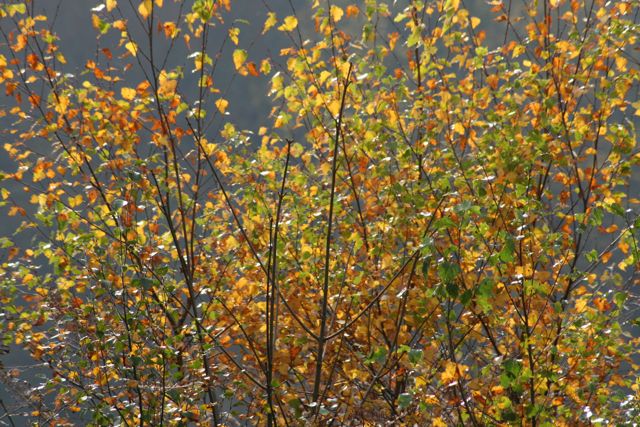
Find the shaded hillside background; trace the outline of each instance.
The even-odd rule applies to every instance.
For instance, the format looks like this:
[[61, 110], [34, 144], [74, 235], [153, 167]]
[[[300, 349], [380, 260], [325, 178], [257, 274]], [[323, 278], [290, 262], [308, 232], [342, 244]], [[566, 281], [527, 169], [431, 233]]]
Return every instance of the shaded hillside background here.
[[[263, 77], [239, 77], [233, 67], [231, 56], [234, 46], [229, 42], [220, 50], [226, 35], [226, 26], [213, 31], [211, 37], [211, 57], [219, 51], [221, 55], [215, 77], [217, 86], [225, 89], [224, 97], [229, 100], [228, 118], [239, 128], [256, 132], [259, 127], [270, 123], [269, 114], [273, 104], [266, 95], [268, 91], [268, 80]], [[113, 40], [106, 37], [96, 42], [96, 33], [91, 23], [92, 7], [98, 6], [101, 2], [82, 0], [45, 0], [37, 3], [45, 15], [55, 19], [54, 28], [59, 37], [67, 62], [64, 70], [75, 75], [81, 81], [86, 62], [99, 54], [99, 46], [113, 46]], [[280, 49], [291, 44], [285, 33], [272, 31], [263, 36], [261, 32], [267, 11], [265, 4], [260, 0], [234, 0], [231, 13], [227, 15], [228, 21], [237, 20], [237, 27], [241, 30], [240, 47], [247, 50], [251, 59], [256, 60], [266, 57], [277, 58]], [[293, 14], [292, 6], [296, 8], [295, 13], [300, 20], [305, 36], [313, 37], [308, 15], [309, 9], [307, 1], [264, 0], [279, 17]], [[493, 15], [484, 1], [464, 1], [464, 6], [470, 10], [472, 15], [480, 17], [486, 29], [490, 44], [499, 45], [503, 43], [503, 33], [491, 30], [491, 21]], [[190, 72], [192, 61], [186, 58], [182, 45], [178, 43], [172, 55], [174, 65], [185, 64], [185, 78], [181, 84], [180, 90], [189, 97], [196, 88], [195, 77]], [[1, 359], [7, 368], [34, 364], [26, 354], [15, 348]], [[10, 235], [19, 225], [20, 217], [4, 217], [0, 224], [0, 236]], [[16, 404], [11, 393], [0, 383], [0, 398], [9, 407]], [[0, 155], [0, 170], [12, 170], [12, 165], [3, 151]], [[211, 135], [217, 135], [221, 124], [228, 119], [218, 117], [209, 130]], [[639, 193], [640, 175], [636, 173], [629, 191], [634, 194]], [[163, 13], [176, 13], [178, 6], [168, 1]], [[635, 316], [637, 298], [630, 298], [631, 303], [628, 319]], [[128, 75], [133, 82], [139, 82], [143, 76], [134, 69]], [[4, 107], [10, 100], [0, 94], [1, 101]], [[0, 124], [3, 129], [9, 128], [11, 124], [4, 120]], [[37, 383], [38, 370], [33, 370], [33, 382]], [[132, 9], [123, 1], [123, 9], [131, 13]], [[0, 424], [4, 421], [2, 411], [0, 407]], [[520, 12], [514, 9], [513, 16]], [[273, 66], [279, 67], [276, 61]], [[20, 426], [21, 420], [16, 420]]]

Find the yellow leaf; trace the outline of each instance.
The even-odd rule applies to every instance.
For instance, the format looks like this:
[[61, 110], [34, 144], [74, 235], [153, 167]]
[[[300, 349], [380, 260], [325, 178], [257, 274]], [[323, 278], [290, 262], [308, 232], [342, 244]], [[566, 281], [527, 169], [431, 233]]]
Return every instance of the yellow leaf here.
[[324, 71], [321, 71], [319, 77], [318, 76], [318, 81], [320, 85], [324, 84], [325, 80], [326, 82], [328, 78], [331, 77], [332, 73], [326, 70], [322, 70]]
[[453, 126], [454, 133], [455, 132], [461, 135], [464, 135], [465, 131], [465, 129], [463, 125], [459, 122], [455, 123]]
[[163, 5], [163, 0], [155, 0], [155, 3], [157, 7], [162, 7]]
[[204, 58], [202, 54], [201, 53], [197, 53], [197, 54], [194, 58], [194, 71], [198, 71], [202, 69], [204, 64], [203, 61]]
[[513, 59], [514, 58], [519, 56], [523, 54], [526, 50], [526, 48], [522, 45], [518, 44], [518, 45], [514, 47], [512, 54]]
[[476, 17], [471, 17], [471, 24], [473, 29], [475, 29], [480, 23], [480, 19]]
[[10, 216], [14, 216], [19, 212], [20, 208], [16, 206], [12, 206], [9, 210], [8, 215]]
[[460, 0], [448, 0], [445, 2], [444, 9], [446, 10], [450, 10], [457, 11], [459, 8]]
[[559, 6], [560, 0], [550, 0], [549, 3], [552, 8], [555, 8]]
[[261, 61], [260, 68], [260, 72], [262, 72], [264, 74], [268, 74], [271, 70], [271, 65], [268, 59], [265, 59]]
[[337, 22], [341, 20], [344, 14], [344, 11], [340, 7], [333, 5], [331, 5], [330, 12], [331, 17], [334, 22]]
[[389, 48], [390, 50], [394, 50], [398, 39], [399, 39], [399, 33], [397, 32], [392, 32], [389, 36]]
[[126, 87], [122, 87], [124, 88], [121, 88], [121, 95], [124, 99], [129, 100], [133, 100], [135, 97], [136, 93], [135, 89], [130, 88]]
[[269, 29], [273, 27], [277, 22], [276, 14], [273, 12], [269, 12], [268, 15], [267, 19], [265, 20], [263, 29], [262, 34], [266, 33]]
[[298, 21], [296, 17], [294, 16], [288, 16], [284, 19], [284, 23], [280, 26], [279, 25], [278, 30], [283, 31], [290, 31], [294, 30], [297, 26], [298, 25]]
[[66, 112], [69, 104], [69, 100], [68, 97], [64, 96], [60, 96], [57, 100], [57, 104], [55, 107], [56, 112], [57, 112], [63, 116]]
[[233, 53], [233, 59], [234, 65], [236, 69], [237, 70], [243, 65], [247, 58], [247, 52], [244, 50], [240, 49], [236, 49]]
[[92, 23], [92, 25], [94, 28], [95, 29], [99, 29], [101, 22], [100, 18], [95, 14], [93, 14], [91, 19]]
[[500, 386], [502, 385], [497, 385], [492, 387], [491, 388], [491, 392], [495, 395], [500, 395], [504, 393], [504, 387]]
[[134, 56], [136, 56], [137, 50], [137, 45], [135, 42], [131, 41], [130, 41], [125, 44], [125, 46], [126, 50]]
[[457, 379], [458, 375], [457, 374], [457, 364], [451, 361], [445, 361], [445, 370], [441, 373], [440, 377], [443, 384], [449, 384]]
[[170, 78], [168, 74], [163, 70], [160, 74], [158, 80], [158, 94], [162, 96], [172, 96], [175, 92], [177, 85], [177, 80]]
[[108, 12], [110, 12], [117, 7], [117, 0], [106, 0], [106, 8]]
[[329, 103], [328, 108], [329, 112], [335, 117], [337, 117], [339, 113], [341, 104], [339, 100], [334, 100]]
[[220, 112], [220, 113], [224, 114], [229, 104], [230, 103], [226, 100], [221, 98], [216, 101], [215, 102], [216, 107], [217, 107]]
[[151, 0], [143, 0], [140, 4], [138, 8], [138, 11], [143, 18], [147, 18], [151, 13], [153, 5]]
[[346, 61], [339, 65], [339, 68], [343, 77], [346, 78], [348, 77], [349, 70], [351, 69], [351, 64], [348, 62]]
[[230, 28], [228, 32], [230, 38], [235, 45], [238, 45], [239, 41], [238, 35], [239, 37], [240, 29], [235, 27], [234, 28]]
[[83, 198], [82, 194], [78, 194], [77, 196], [71, 197], [68, 198], [68, 205], [72, 208], [74, 208], [78, 206], [82, 203], [83, 199]]
[[447, 423], [444, 421], [442, 417], [437, 417], [439, 418], [435, 418], [432, 422], [432, 427], [447, 427]]
[[238, 241], [236, 240], [234, 236], [229, 236], [225, 241], [227, 248], [231, 250], [237, 248], [239, 245]]

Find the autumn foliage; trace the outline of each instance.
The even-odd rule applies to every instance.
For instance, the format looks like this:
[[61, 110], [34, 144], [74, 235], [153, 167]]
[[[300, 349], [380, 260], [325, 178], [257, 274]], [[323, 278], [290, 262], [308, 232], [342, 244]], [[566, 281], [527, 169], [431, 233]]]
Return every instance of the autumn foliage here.
[[[4, 149], [15, 165], [2, 174], [1, 197], [5, 212], [24, 221], [14, 235], [1, 238], [0, 293], [3, 340], [14, 349], [24, 348], [49, 374], [26, 390], [19, 381], [30, 370], [5, 366], [0, 379], [22, 401], [19, 409], [40, 425], [472, 425], [569, 426], [639, 422], [638, 339], [634, 334], [639, 259], [637, 182], [640, 2], [591, 0], [490, 1], [477, 7], [459, 0], [292, 2], [285, 16], [256, 1], [265, 10], [261, 33], [283, 38], [290, 46], [272, 54], [251, 50], [240, 23], [225, 19], [235, 5], [228, 0], [107, 0], [92, 10], [99, 52], [79, 73], [66, 69], [65, 48], [36, 1], [0, 2], [0, 86], [6, 95], [0, 114], [10, 126], [3, 134]], [[218, 63], [229, 63], [239, 79], [270, 79], [271, 126], [239, 130], [228, 111], [235, 101], [216, 85]], [[225, 48], [210, 34], [224, 30]]]

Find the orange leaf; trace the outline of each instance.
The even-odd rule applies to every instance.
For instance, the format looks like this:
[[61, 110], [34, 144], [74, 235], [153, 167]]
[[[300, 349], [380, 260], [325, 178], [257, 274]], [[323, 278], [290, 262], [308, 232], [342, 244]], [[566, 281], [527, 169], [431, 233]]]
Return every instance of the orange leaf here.
[[247, 65], [247, 69], [251, 75], [255, 76], [259, 76], [259, 73], [254, 62], [248, 62]]
[[346, 14], [347, 18], [353, 17], [357, 16], [359, 12], [359, 8], [357, 6], [353, 5], [350, 5], [346, 7]]

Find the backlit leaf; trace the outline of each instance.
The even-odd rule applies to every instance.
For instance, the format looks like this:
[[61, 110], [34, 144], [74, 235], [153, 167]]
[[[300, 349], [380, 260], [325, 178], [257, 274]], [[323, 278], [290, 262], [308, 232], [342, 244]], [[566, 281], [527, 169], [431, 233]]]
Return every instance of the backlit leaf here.
[[331, 5], [330, 9], [330, 13], [331, 17], [334, 22], [339, 22], [342, 18], [344, 14], [344, 13], [343, 9], [338, 6], [334, 5]]
[[235, 49], [233, 53], [233, 62], [236, 70], [240, 69], [245, 62], [247, 58], [247, 53], [245, 50], [241, 49]]
[[136, 56], [137, 50], [137, 44], [135, 43], [136, 42], [130, 41], [125, 44], [125, 48], [132, 56]]
[[143, 18], [148, 18], [152, 12], [153, 8], [152, 0], [142, 0], [138, 7], [138, 11]]
[[275, 26], [277, 22], [277, 18], [275, 13], [273, 12], [269, 12], [268, 15], [267, 19], [265, 20], [262, 32], [262, 34], [264, 34], [270, 29], [274, 26]]
[[278, 30], [282, 31], [286, 31], [288, 32], [292, 31], [297, 27], [298, 23], [298, 19], [294, 16], [288, 16], [284, 18], [284, 20], [283, 24], [278, 27]]
[[229, 104], [230, 103], [226, 100], [221, 98], [215, 101], [215, 104], [220, 113], [224, 114]]
[[121, 95], [124, 99], [128, 100], [132, 100], [135, 98], [136, 94], [136, 93], [135, 89], [124, 87], [122, 88], [121, 89]]

